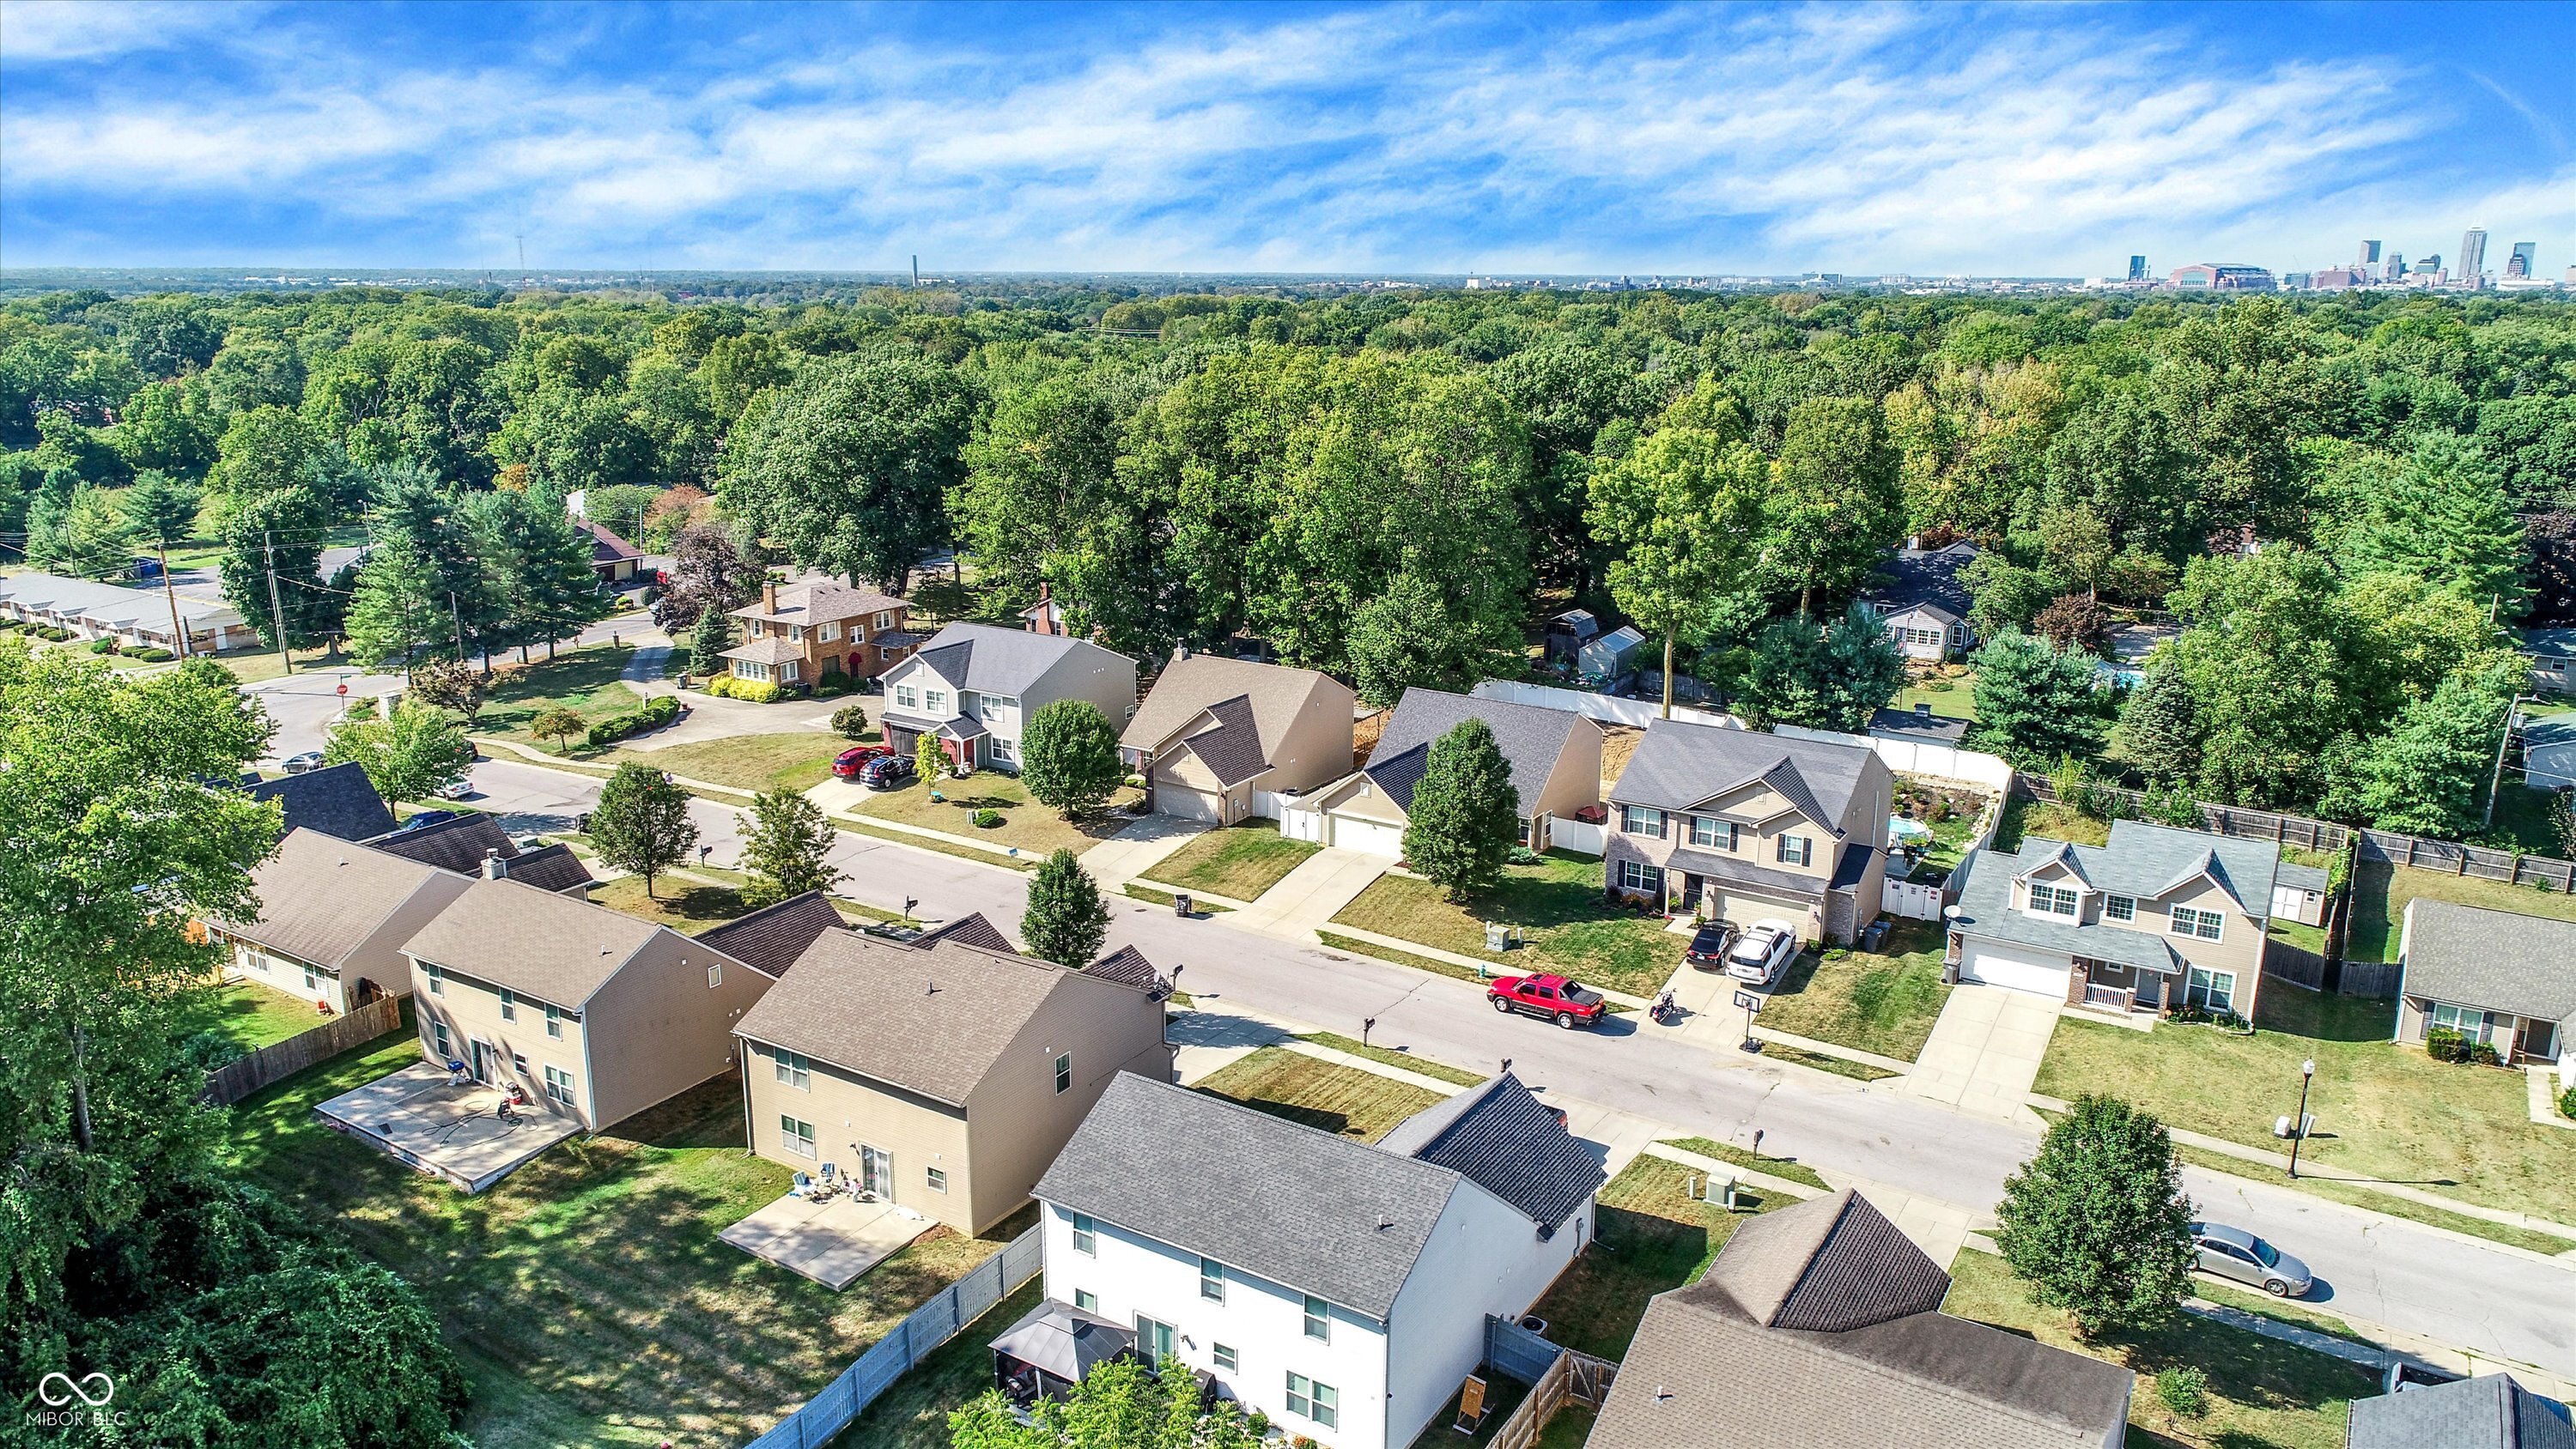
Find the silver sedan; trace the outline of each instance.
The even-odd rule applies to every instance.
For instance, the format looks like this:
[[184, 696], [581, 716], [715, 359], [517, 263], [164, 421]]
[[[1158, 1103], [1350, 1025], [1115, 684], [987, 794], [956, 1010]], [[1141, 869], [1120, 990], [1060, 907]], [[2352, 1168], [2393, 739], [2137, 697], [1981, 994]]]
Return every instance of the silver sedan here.
[[2199, 1270], [2254, 1285], [2277, 1297], [2300, 1297], [2311, 1291], [2315, 1279], [2306, 1264], [2249, 1232], [2222, 1225], [2197, 1222], [2190, 1224]]

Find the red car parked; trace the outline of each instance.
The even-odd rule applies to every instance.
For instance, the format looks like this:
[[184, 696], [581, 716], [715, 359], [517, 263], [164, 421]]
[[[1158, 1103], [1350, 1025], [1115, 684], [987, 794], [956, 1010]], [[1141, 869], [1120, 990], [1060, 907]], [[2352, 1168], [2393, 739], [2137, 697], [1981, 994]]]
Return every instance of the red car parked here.
[[883, 744], [855, 746], [838, 754], [832, 763], [832, 774], [838, 778], [855, 779], [870, 759], [892, 755], [891, 747]]
[[1559, 974], [1500, 977], [1489, 983], [1488, 999], [1498, 1012], [1527, 1014], [1550, 1018], [1560, 1029], [1597, 1026], [1607, 1012], [1606, 998]]

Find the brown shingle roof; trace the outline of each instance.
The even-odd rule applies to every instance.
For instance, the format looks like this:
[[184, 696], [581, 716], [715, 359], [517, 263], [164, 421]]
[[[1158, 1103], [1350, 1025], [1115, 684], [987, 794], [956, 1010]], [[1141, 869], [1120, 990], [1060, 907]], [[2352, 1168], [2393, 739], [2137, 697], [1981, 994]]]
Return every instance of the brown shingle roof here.
[[1228, 788], [1266, 772], [1271, 766], [1258, 735], [1251, 703], [1241, 696], [1210, 705], [1207, 712], [1215, 723], [1183, 737], [1164, 758], [1175, 758], [1185, 753], [1197, 756], [1222, 785]]
[[643, 558], [642, 552], [621, 536], [595, 521], [583, 520], [576, 525], [593, 539], [593, 562], [610, 562]]
[[791, 897], [704, 932], [697, 939], [772, 977], [780, 976], [825, 932], [844, 928], [846, 922], [819, 889]]
[[1093, 982], [1049, 962], [940, 939], [927, 950], [847, 930], [824, 932], [736, 1027], [737, 1034], [960, 1107], [1022, 1029], [1058, 990], [1128, 990], [1111, 982]]
[[[463, 895], [402, 946], [407, 955], [550, 1002], [577, 1008], [665, 928], [519, 881], [477, 879]], [[712, 957], [725, 954], [691, 941], [690, 946]]]
[[325, 966], [337, 966], [438, 871], [433, 867], [311, 830], [297, 828], [283, 837], [276, 853], [254, 870], [252, 880], [262, 906], [257, 922], [215, 921], [223, 930], [288, 956]]
[[1092, 964], [1088, 969], [1089, 974], [1146, 992], [1158, 1001], [1168, 999], [1174, 988], [1172, 982], [1162, 977], [1150, 961], [1131, 943]]
[[1016, 948], [1009, 938], [979, 911], [922, 932], [907, 944], [926, 950], [942, 939], [1006, 954], [1015, 954]]
[[764, 610], [758, 603], [731, 611], [732, 617], [753, 618], [805, 625], [846, 619], [905, 608], [905, 602], [874, 590], [854, 589], [833, 583], [814, 583], [779, 589], [776, 611]]
[[1205, 655], [1175, 660], [1163, 672], [1120, 737], [1123, 748], [1156, 750], [1208, 708], [1235, 698], [1246, 701], [1258, 741], [1259, 758], [1274, 758], [1299, 715], [1319, 700], [1346, 715], [1350, 708], [1348, 691], [1326, 676], [1315, 671]]

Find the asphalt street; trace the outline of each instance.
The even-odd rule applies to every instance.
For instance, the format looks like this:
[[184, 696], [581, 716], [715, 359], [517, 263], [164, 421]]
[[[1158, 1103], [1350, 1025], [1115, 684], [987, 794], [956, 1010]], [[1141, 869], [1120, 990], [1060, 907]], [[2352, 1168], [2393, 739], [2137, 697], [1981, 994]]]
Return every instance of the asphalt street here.
[[[1891, 1084], [1865, 1086], [1641, 1034], [1620, 1021], [1596, 1033], [1563, 1032], [1536, 1020], [1494, 1014], [1472, 983], [1230, 929], [1216, 918], [1178, 919], [1167, 909], [1114, 897], [1110, 946], [1133, 943], [1198, 999], [1357, 1037], [1370, 1020], [1369, 1040], [1471, 1069], [1496, 1070], [1504, 1060], [1531, 1086], [1744, 1145], [1762, 1130], [1762, 1152], [1976, 1207], [1994, 1204], [2009, 1173], [2037, 1147], [2037, 1131], [1966, 1116], [1893, 1092]], [[2208, 1217], [2254, 1231], [2306, 1260], [2321, 1279], [2315, 1300], [2355, 1317], [2576, 1378], [2576, 1270], [2247, 1179], [2186, 1168], [2185, 1186]], [[846, 832], [832, 859], [846, 872], [844, 895], [893, 910], [914, 897], [921, 916], [938, 921], [978, 910], [1011, 931], [1025, 908], [1025, 880], [1016, 873]], [[502, 811], [513, 831], [563, 830], [596, 796], [596, 781], [534, 765], [490, 760], [474, 768], [479, 807]], [[698, 800], [691, 807], [713, 864], [731, 864], [738, 846], [733, 809]]]

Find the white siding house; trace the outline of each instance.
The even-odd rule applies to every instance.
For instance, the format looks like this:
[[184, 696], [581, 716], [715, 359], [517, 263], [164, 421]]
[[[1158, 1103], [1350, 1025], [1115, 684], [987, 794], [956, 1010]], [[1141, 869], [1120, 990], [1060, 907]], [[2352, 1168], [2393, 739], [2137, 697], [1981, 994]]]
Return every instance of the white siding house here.
[[951, 624], [881, 676], [886, 694], [882, 721], [888, 742], [898, 754], [909, 754], [922, 734], [933, 734], [958, 767], [1017, 770], [1021, 763], [1021, 737], [1028, 718], [1048, 704], [1064, 699], [1082, 699], [1100, 709], [1115, 730], [1124, 728], [1137, 709], [1135, 661], [1084, 640], [966, 624]]
[[1536, 1301], [1592, 1236], [1598, 1163], [1521, 1084], [1506, 1074], [1429, 1109], [1373, 1147], [1138, 1075], [1116, 1080], [1035, 1190], [1044, 1207], [1046, 1296], [1135, 1333], [1140, 1354], [1175, 1357], [1284, 1429], [1344, 1449], [1385, 1449], [1410, 1443], [1482, 1360], [1486, 1315], [1516, 1316]]

